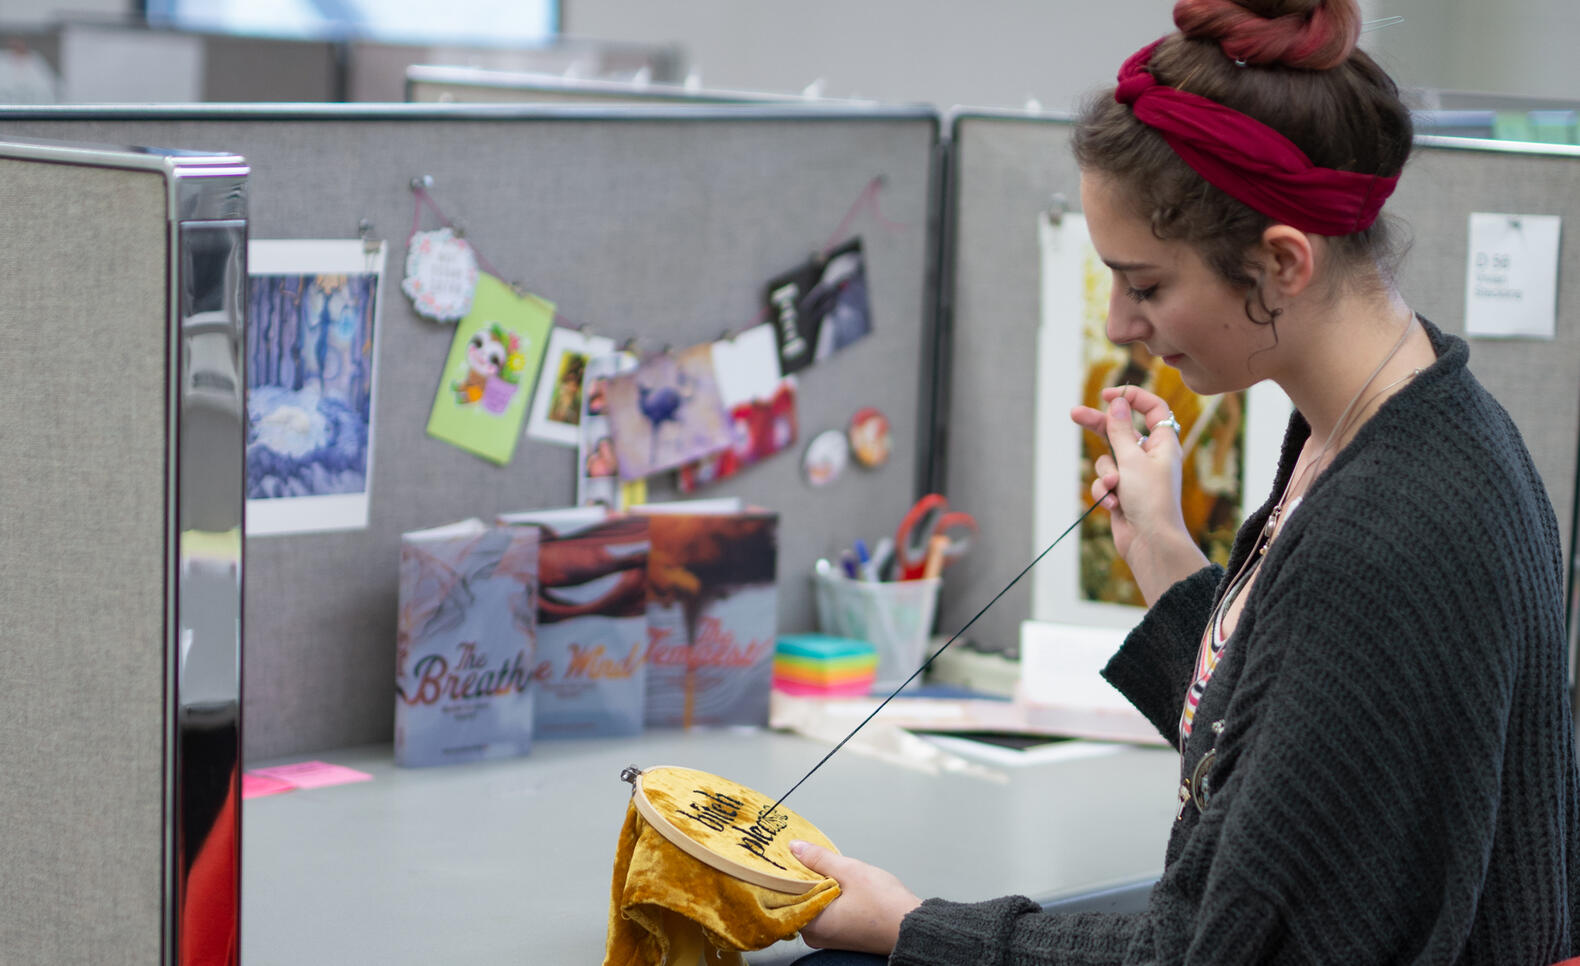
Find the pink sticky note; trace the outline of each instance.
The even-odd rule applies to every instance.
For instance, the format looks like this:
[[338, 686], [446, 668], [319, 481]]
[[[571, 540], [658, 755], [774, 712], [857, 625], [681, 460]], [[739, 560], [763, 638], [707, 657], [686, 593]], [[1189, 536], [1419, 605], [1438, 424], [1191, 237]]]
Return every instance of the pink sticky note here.
[[249, 772], [242, 775], [241, 791], [243, 800], [291, 791], [296, 787], [289, 782], [276, 778], [259, 775]]
[[308, 761], [254, 770], [250, 774], [283, 781], [298, 789], [308, 789], [371, 780], [373, 775], [349, 768], [318, 761]]

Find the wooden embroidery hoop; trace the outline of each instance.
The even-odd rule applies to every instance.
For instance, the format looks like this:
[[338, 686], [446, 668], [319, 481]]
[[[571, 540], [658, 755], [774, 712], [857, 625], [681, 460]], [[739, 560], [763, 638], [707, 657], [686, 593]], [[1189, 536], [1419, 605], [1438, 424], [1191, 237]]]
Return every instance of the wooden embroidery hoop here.
[[[803, 895], [826, 878], [802, 865], [788, 851], [788, 842], [798, 838], [837, 852], [837, 848], [810, 822], [781, 805], [769, 817], [769, 830], [758, 826], [759, 815], [774, 804], [774, 799], [742, 785], [705, 772], [674, 766], [657, 766], [643, 770], [633, 765], [623, 770], [620, 777], [633, 785], [632, 798], [638, 813], [669, 842], [710, 867], [748, 883], [789, 895]], [[722, 812], [709, 808], [702, 816], [709, 821], [686, 820], [687, 809], [678, 806], [724, 801]]]

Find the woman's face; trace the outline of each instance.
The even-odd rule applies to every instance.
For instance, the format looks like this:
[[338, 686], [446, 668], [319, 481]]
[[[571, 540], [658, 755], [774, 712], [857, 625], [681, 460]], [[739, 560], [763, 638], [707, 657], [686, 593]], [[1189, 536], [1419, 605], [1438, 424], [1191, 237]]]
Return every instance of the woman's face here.
[[1127, 206], [1117, 182], [1096, 172], [1083, 174], [1081, 196], [1092, 242], [1100, 258], [1113, 272], [1106, 333], [1115, 344], [1142, 343], [1150, 354], [1179, 370], [1184, 383], [1197, 393], [1212, 394], [1243, 389], [1267, 375], [1254, 373], [1248, 362], [1253, 353], [1275, 344], [1270, 327], [1256, 324], [1246, 316], [1245, 295], [1217, 274], [1187, 242], [1155, 238], [1148, 223]]

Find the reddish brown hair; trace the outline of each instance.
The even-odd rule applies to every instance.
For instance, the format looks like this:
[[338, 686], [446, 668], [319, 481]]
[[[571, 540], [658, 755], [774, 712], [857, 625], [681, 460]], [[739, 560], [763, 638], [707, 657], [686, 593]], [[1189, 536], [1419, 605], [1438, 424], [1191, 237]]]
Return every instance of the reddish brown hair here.
[[1360, 12], [1353, 3], [1335, 3], [1309, 0], [1281, 3], [1238, 3], [1233, 0], [1179, 0], [1174, 9], [1174, 19], [1181, 33], [1188, 37], [1218, 39], [1223, 52], [1236, 62], [1255, 65], [1278, 64], [1293, 68], [1325, 70], [1340, 66], [1351, 55], [1360, 35]]
[[[1181, 31], [1163, 40], [1148, 65], [1157, 81], [1213, 100], [1255, 119], [1284, 135], [1319, 166], [1374, 175], [1397, 176], [1409, 156], [1413, 136], [1410, 115], [1390, 77], [1356, 45], [1361, 20], [1355, 0], [1179, 0], [1174, 13]], [[1248, 291], [1248, 312], [1257, 282], [1247, 268], [1245, 256], [1272, 220], [1210, 185], [1175, 154], [1156, 131], [1136, 120], [1129, 108], [1114, 101], [1112, 88], [1095, 95], [1081, 113], [1073, 139], [1080, 168], [1115, 178], [1158, 238], [1186, 240], [1225, 280]], [[1403, 249], [1386, 214], [1365, 231], [1334, 239], [1331, 248], [1343, 263], [1376, 263], [1385, 275], [1391, 274]]]

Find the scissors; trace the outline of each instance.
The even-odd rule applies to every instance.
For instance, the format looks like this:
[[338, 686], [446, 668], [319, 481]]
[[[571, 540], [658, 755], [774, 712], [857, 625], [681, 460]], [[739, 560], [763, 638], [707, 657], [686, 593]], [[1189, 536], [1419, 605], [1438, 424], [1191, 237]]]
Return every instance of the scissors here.
[[950, 510], [947, 500], [939, 494], [928, 494], [917, 501], [903, 518], [895, 537], [895, 563], [899, 580], [919, 579], [924, 575], [929, 547], [935, 534], [948, 539], [942, 562], [947, 565], [967, 553], [978, 528], [976, 520], [968, 513]]

